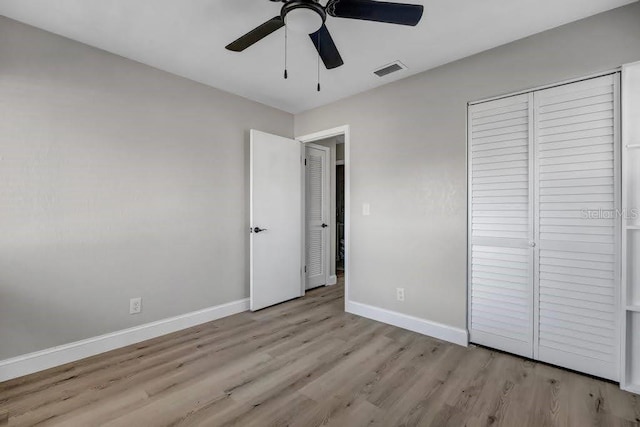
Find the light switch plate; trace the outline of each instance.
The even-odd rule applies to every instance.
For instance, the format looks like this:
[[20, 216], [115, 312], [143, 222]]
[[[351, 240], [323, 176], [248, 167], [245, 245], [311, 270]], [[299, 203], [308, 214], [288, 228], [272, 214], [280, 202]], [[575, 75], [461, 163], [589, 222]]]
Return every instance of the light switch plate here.
[[362, 212], [363, 216], [369, 216], [370, 214], [370, 204], [368, 203], [364, 203], [362, 208]]

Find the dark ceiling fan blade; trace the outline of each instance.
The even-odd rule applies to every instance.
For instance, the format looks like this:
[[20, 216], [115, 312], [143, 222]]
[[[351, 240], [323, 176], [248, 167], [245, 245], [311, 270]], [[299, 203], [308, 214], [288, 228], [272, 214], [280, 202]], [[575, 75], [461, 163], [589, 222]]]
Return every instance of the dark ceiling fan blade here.
[[324, 23], [321, 28], [316, 32], [309, 35], [317, 50], [327, 69], [331, 69], [336, 68], [344, 64], [330, 33]]
[[276, 16], [257, 27], [226, 46], [226, 49], [237, 52], [240, 52], [244, 50], [267, 36], [277, 30], [284, 26], [284, 22], [280, 16]]
[[415, 26], [421, 19], [424, 9], [422, 5], [410, 4], [394, 3], [370, 0], [330, 0], [326, 7], [326, 12], [330, 15], [335, 17], [357, 19], [412, 26]]

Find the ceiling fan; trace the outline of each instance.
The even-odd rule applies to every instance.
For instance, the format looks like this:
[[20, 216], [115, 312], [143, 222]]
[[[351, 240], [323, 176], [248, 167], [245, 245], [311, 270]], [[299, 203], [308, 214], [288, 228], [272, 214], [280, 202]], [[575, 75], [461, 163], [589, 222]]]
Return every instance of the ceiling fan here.
[[242, 51], [279, 29], [285, 26], [288, 30], [309, 35], [327, 69], [332, 69], [340, 66], [344, 63], [331, 36], [325, 24], [327, 16], [380, 22], [412, 26], [418, 25], [423, 13], [423, 5], [395, 3], [370, 0], [329, 0], [324, 7], [318, 0], [269, 0], [275, 2], [283, 2], [280, 15], [272, 18], [226, 46], [226, 49], [237, 52]]

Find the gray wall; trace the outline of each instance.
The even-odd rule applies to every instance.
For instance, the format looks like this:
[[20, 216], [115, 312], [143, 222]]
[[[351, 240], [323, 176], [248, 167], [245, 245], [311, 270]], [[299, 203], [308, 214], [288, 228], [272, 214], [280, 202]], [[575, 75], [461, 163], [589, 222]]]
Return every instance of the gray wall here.
[[[467, 102], [607, 70], [640, 59], [640, 4], [634, 4], [538, 34], [332, 104], [295, 116], [295, 135], [303, 135], [345, 124], [351, 125], [351, 206], [350, 299], [461, 328], [466, 327], [466, 106]], [[405, 303], [395, 300], [395, 287], [405, 287]], [[371, 204], [371, 216], [361, 216], [364, 202]]]
[[[246, 138], [251, 128], [291, 137], [294, 116], [0, 17], [0, 252], [0, 360], [38, 350], [247, 297], [248, 291], [246, 216]], [[143, 314], [135, 316], [128, 315], [129, 297], [143, 296]]]

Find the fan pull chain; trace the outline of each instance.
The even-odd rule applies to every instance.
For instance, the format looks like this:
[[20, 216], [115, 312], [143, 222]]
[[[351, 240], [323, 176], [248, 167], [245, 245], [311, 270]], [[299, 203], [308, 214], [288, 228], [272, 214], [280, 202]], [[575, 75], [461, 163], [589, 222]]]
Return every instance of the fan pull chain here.
[[319, 92], [321, 91], [320, 78], [320, 59], [321, 53], [320, 55], [321, 47], [321, 43], [320, 32], [318, 32], [318, 48], [317, 67], [317, 82], [318, 80], [317, 87], [317, 91]]
[[285, 24], [285, 39], [284, 66], [284, 79], [288, 79], [287, 64], [287, 28]]

